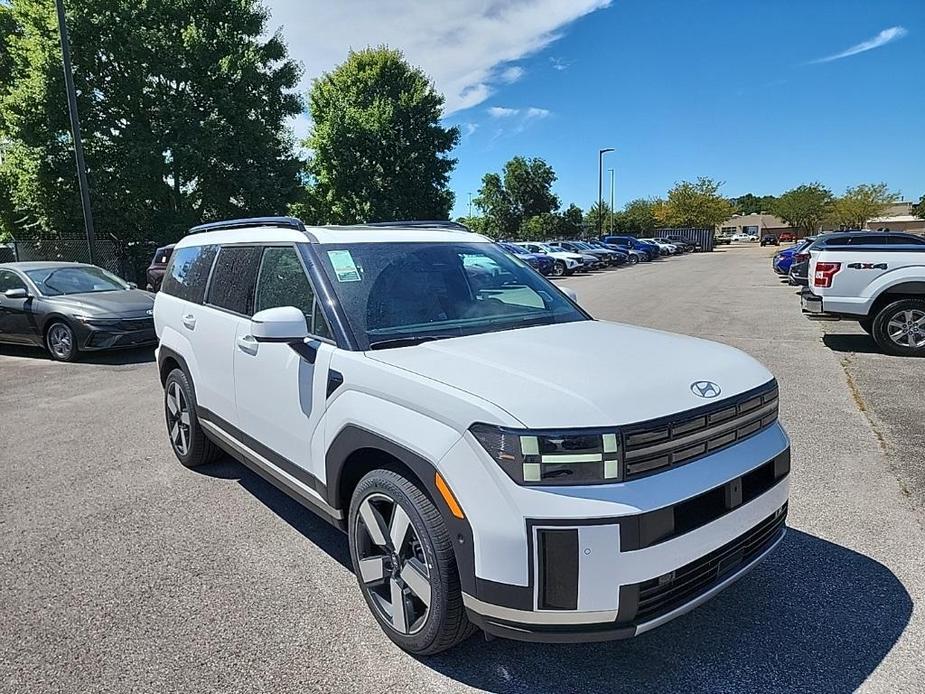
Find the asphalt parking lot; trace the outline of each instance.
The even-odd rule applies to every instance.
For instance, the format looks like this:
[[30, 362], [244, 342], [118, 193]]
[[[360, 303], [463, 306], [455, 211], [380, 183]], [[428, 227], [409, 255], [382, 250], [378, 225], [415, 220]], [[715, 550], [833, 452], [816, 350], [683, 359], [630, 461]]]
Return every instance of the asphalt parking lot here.
[[[921, 385], [925, 361], [881, 356], [860, 329], [848, 324], [813, 324], [799, 316], [799, 298], [769, 272], [771, 250], [749, 245], [564, 280], [593, 315], [713, 339], [741, 348], [768, 365], [781, 383], [781, 416], [793, 440], [791, 532], [767, 561], [727, 591], [694, 612], [632, 641], [566, 646], [535, 645], [473, 638], [454, 651], [421, 661], [402, 653], [379, 630], [354, 584], [344, 537], [236, 463], [227, 460], [194, 472], [180, 467], [170, 451], [161, 415], [161, 394], [151, 352], [130, 352], [89, 358], [78, 364], [53, 363], [37, 352], [0, 347], [0, 625], [0, 690], [12, 692], [305, 692], [533, 692], [662, 691], [757, 692], [925, 692], [925, 482]], [[614, 365], [613, 375], [640, 365]]]

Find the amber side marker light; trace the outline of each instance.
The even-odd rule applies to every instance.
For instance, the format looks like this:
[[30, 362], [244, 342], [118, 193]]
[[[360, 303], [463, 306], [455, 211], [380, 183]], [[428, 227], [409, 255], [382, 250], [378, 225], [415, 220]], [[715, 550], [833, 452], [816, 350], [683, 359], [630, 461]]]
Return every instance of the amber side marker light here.
[[438, 471], [435, 475], [435, 484], [437, 488], [453, 515], [460, 519], [464, 519], [464, 514], [450, 489]]

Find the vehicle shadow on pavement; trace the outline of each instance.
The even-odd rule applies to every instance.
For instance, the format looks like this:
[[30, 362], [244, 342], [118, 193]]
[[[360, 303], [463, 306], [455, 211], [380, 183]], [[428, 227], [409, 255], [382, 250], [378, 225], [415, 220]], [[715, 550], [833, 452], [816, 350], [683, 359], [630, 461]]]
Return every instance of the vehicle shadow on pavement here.
[[833, 351], [847, 353], [862, 353], [867, 354], [882, 353], [869, 335], [865, 333], [857, 334], [837, 334], [831, 333], [823, 335], [823, 343]]
[[195, 468], [195, 472], [216, 478], [237, 480], [240, 485], [269, 509], [298, 532], [347, 569], [352, 572], [352, 564], [349, 553], [347, 536], [342, 532], [265, 480], [246, 466], [226, 455], [216, 462]]
[[912, 601], [902, 584], [885, 566], [865, 556], [805, 533], [791, 529], [779, 547], [757, 568], [721, 594], [693, 612], [635, 639], [605, 643], [548, 645], [499, 640], [486, 643], [480, 633], [448, 653], [422, 660], [424, 664], [457, 681], [492, 692], [541, 692], [688, 691], [743, 692], [852, 691], [865, 681], [899, 638], [911, 617]]
[[[154, 350], [151, 346], [118, 350], [81, 353], [75, 364], [125, 365], [148, 363], [155, 361]], [[0, 350], [0, 355], [18, 358], [34, 359], [44, 361], [52, 361], [47, 351], [39, 347], [12, 345], [1, 345]]]

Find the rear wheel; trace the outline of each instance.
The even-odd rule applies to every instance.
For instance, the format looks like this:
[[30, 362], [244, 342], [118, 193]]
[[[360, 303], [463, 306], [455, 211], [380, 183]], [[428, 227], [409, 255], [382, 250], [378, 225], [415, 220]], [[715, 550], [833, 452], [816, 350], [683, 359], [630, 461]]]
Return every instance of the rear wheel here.
[[634, 255], [629, 255], [628, 260], [629, 264], [633, 265], [638, 264], [639, 260], [638, 256]]
[[889, 304], [882, 309], [873, 320], [872, 335], [880, 348], [889, 353], [902, 356], [925, 356], [925, 299], [903, 299]]
[[71, 327], [64, 321], [59, 320], [51, 324], [46, 333], [46, 346], [51, 356], [54, 360], [70, 362], [76, 360], [78, 353], [75, 334]]
[[566, 266], [563, 260], [556, 260], [553, 267], [552, 272], [552, 276], [557, 277], [563, 277], [566, 273]]
[[178, 460], [186, 467], [192, 468], [212, 462], [221, 456], [221, 450], [206, 436], [201, 427], [195, 409], [195, 396], [190, 380], [184, 371], [178, 368], [171, 371], [166, 380], [164, 394], [165, 419], [172, 448]]
[[472, 634], [475, 629], [468, 620], [463, 603], [453, 547], [446, 527], [436, 507], [418, 487], [398, 472], [380, 469], [369, 473], [358, 484], [351, 501], [348, 528], [353, 567], [363, 596], [376, 619], [389, 638], [404, 650], [416, 655], [430, 655], [449, 649]]

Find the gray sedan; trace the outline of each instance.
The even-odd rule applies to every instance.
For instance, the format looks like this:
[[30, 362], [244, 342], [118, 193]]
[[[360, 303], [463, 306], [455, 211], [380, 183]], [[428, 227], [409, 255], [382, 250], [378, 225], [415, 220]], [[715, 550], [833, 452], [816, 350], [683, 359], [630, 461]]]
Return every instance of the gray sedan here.
[[77, 358], [80, 352], [130, 347], [156, 343], [152, 314], [154, 297], [101, 268], [87, 264], [52, 262], [0, 263], [0, 343], [44, 346], [55, 360], [71, 361]]

